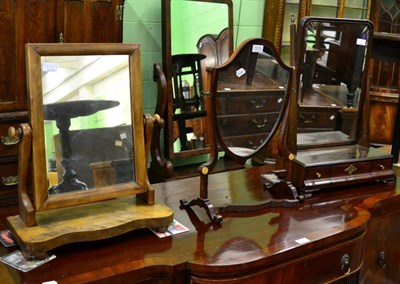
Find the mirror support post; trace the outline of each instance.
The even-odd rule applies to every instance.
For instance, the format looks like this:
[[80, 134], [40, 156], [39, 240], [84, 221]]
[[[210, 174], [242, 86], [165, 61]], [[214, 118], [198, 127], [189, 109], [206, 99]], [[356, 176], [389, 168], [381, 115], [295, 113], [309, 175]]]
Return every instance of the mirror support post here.
[[19, 157], [25, 157], [19, 161], [18, 165], [19, 179], [18, 183], [19, 203], [19, 214], [22, 220], [27, 227], [31, 227], [36, 225], [35, 209], [29, 196], [29, 167], [31, 163], [32, 137], [32, 130], [28, 123], [24, 123], [20, 125], [17, 134], [14, 128], [9, 128], [9, 136], [13, 136], [18, 135], [20, 138]]

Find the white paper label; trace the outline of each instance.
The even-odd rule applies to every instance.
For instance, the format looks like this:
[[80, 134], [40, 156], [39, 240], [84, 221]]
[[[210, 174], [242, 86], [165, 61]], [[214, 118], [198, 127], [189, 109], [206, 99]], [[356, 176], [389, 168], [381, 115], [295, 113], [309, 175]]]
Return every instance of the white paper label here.
[[299, 239], [295, 240], [298, 244], [304, 244], [310, 242], [310, 240], [304, 237], [304, 238]]
[[239, 77], [244, 76], [242, 75], [246, 74], [246, 70], [243, 68], [241, 68], [236, 71], [236, 76]]
[[259, 53], [263, 52], [263, 45], [259, 45], [255, 44], [252, 46], [252, 52], [255, 53]]
[[56, 63], [44, 62], [42, 65], [42, 70], [45, 72], [53, 72], [58, 70], [58, 64]]
[[361, 38], [357, 38], [356, 44], [362, 46], [366, 46], [366, 40]]

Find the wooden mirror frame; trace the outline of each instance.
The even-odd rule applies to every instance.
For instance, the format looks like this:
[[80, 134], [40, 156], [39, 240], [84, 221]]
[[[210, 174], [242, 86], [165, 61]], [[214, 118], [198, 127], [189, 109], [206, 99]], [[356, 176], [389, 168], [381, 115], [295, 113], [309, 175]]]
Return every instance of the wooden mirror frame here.
[[[297, 86], [296, 111], [292, 110], [291, 114], [297, 113], [291, 116], [291, 122], [293, 132], [289, 133], [288, 138], [291, 141], [296, 141], [296, 143], [288, 143], [288, 145], [292, 145], [295, 147], [288, 150], [294, 154], [301, 149], [312, 149], [317, 147], [312, 144], [303, 146], [299, 146], [298, 133], [300, 111], [299, 111], [302, 92], [301, 88], [302, 84], [300, 81], [304, 77], [301, 70], [305, 65], [304, 61], [306, 45], [307, 43], [305, 39], [307, 32], [307, 28], [312, 22], [324, 26], [324, 23], [338, 25], [363, 25], [367, 29], [369, 37], [365, 46], [366, 52], [364, 56], [363, 71], [360, 77], [359, 89], [360, 89], [355, 128], [353, 138], [346, 141], [331, 141], [326, 145], [318, 144], [318, 147], [358, 144], [366, 146], [369, 145], [369, 117], [367, 117], [369, 112], [369, 94], [368, 90], [369, 72], [368, 74], [370, 52], [372, 44], [373, 26], [372, 21], [364, 20], [336, 18], [314, 17], [308, 16], [310, 17], [305, 17], [301, 20], [297, 29], [297, 39], [295, 50], [296, 54], [295, 58], [296, 70], [296, 88]], [[356, 55], [354, 55], [350, 59], [354, 59]], [[344, 33], [348, 32], [344, 29]], [[339, 50], [342, 51], [343, 47]]]
[[[322, 190], [343, 188], [348, 189], [350, 185], [354, 186], [362, 183], [379, 182], [392, 183], [394, 179], [392, 167], [392, 156], [377, 148], [369, 146], [369, 61], [373, 37], [373, 24], [368, 20], [316, 17], [304, 17], [300, 23], [297, 32], [297, 40], [295, 57], [296, 61], [296, 77], [295, 81], [296, 89], [287, 117], [288, 123], [281, 131], [283, 139], [280, 145], [281, 151], [281, 156], [277, 163], [276, 168], [285, 174], [278, 173], [277, 177], [294, 186], [300, 194], [307, 198], [315, 192]], [[355, 46], [340, 45], [340, 57], [333, 63], [339, 63], [340, 67], [344, 66], [346, 71], [351, 70], [347, 65], [355, 62], [360, 63], [361, 54], [365, 58], [361, 75], [359, 69], [349, 72], [352, 80], [349, 87], [347, 86], [348, 82], [337, 78], [339, 83], [323, 83], [312, 81], [312, 88], [332, 86], [351, 88], [355, 86], [360, 89], [357, 109], [350, 102], [341, 107], [342, 116], [353, 124], [341, 122], [340, 126], [344, 125], [352, 127], [348, 134], [335, 124], [335, 128], [324, 132], [315, 131], [316, 135], [307, 140], [308, 144], [299, 142], [299, 133], [308, 139], [311, 132], [298, 132], [300, 102], [301, 97], [300, 88], [300, 80], [306, 77], [301, 74], [305, 53], [307, 28], [310, 23], [316, 23], [327, 29], [333, 26], [345, 33], [351, 31], [347, 26], [351, 25], [363, 28], [368, 37], [353, 33], [345, 42]], [[327, 48], [317, 49], [313, 45], [310, 52], [318, 52]], [[312, 71], [313, 66], [307, 66], [305, 70]], [[311, 102], [317, 101], [318, 96], [314, 96]], [[342, 77], [344, 72], [338, 73]], [[354, 80], [359, 80], [355, 85]], [[324, 98], [329, 97], [324, 93]], [[321, 109], [326, 110], [326, 105]], [[330, 51], [336, 50], [330, 47]], [[322, 97], [320, 89], [318, 93]], [[337, 95], [338, 91], [331, 96]], [[352, 116], [355, 112], [357, 117]]]
[[[111, 238], [139, 228], [155, 228], [164, 232], [173, 220], [173, 211], [163, 204], [155, 204], [154, 191], [149, 184], [147, 176], [147, 160], [153, 124], [157, 121], [157, 117], [144, 116], [142, 109], [142, 92], [140, 48], [138, 44], [108, 43], [74, 43], [56, 44], [46, 43], [36, 44], [26, 44], [27, 80], [29, 99], [29, 123], [21, 124], [18, 130], [20, 140], [19, 161], [19, 173], [20, 181], [18, 186], [20, 210], [19, 215], [7, 217], [9, 228], [25, 257], [40, 259], [48, 257], [48, 252], [54, 248], [69, 243], [90, 241]], [[112, 184], [106, 182], [93, 190], [81, 190], [66, 192], [70, 189], [66, 187], [64, 192], [50, 195], [46, 164], [44, 120], [46, 116], [43, 101], [41, 56], [85, 56], [88, 55], [127, 55], [129, 74], [124, 73], [129, 79], [130, 118], [133, 138], [131, 142], [133, 147], [132, 166], [134, 170], [130, 181]], [[11, 127], [9, 136], [18, 135]], [[100, 105], [109, 103], [111, 101], [103, 101]], [[81, 110], [73, 113], [86, 112]], [[33, 201], [30, 196], [31, 192], [33, 196]]]
[[[83, 204], [110, 199], [123, 196], [142, 193], [146, 195], [145, 203], [150, 205], [154, 202], [148, 182], [145, 151], [142, 103], [141, 70], [140, 53], [139, 44], [116, 44], [110, 43], [104, 44], [76, 43], [64, 44], [26, 44], [28, 90], [29, 96], [29, 122], [33, 133], [32, 138], [32, 182], [33, 204], [36, 211], [40, 211]], [[129, 62], [129, 73], [131, 100], [131, 115], [134, 152], [135, 181], [127, 183], [102, 187], [95, 190], [66, 193], [48, 196], [48, 190], [44, 138], [44, 119], [42, 85], [41, 56], [83, 56], [85, 55], [127, 55]], [[28, 200], [24, 200], [21, 204], [26, 204]], [[24, 163], [24, 157], [20, 157]]]
[[[226, 156], [238, 163], [243, 164], [248, 160], [257, 155], [271, 141], [278, 129], [284, 117], [284, 115], [289, 104], [290, 97], [293, 92], [293, 68], [285, 64], [280, 57], [278, 52], [274, 45], [268, 40], [260, 38], [254, 38], [243, 41], [226, 63], [216, 68], [212, 68], [211, 75], [210, 98], [209, 116], [210, 116], [211, 125], [213, 125], [214, 139], [211, 144], [211, 159], [215, 160], [211, 164], [215, 164], [218, 157], [219, 150], [224, 151]], [[233, 67], [237, 57], [238, 58], [246, 52], [250, 51], [252, 46], [263, 46], [269, 48], [277, 64], [282, 70], [287, 72], [287, 77], [288, 79], [280, 111], [275, 122], [273, 123], [270, 133], [266, 134], [265, 139], [263, 141], [253, 152], [246, 155], [239, 155], [235, 153], [226, 145], [224, 137], [221, 134], [220, 123], [218, 123], [218, 113], [217, 108], [219, 104], [217, 100], [219, 95], [219, 80], [219, 74]], [[255, 92], [261, 90], [256, 88], [253, 90], [248, 88], [246, 92]], [[248, 63], [248, 65], [255, 68], [257, 63]], [[250, 71], [246, 70], [245, 76], [250, 75]], [[228, 90], [227, 93], [231, 92], [236, 93], [233, 91]], [[244, 91], [240, 89], [235, 92]], [[255, 106], [255, 108], [259, 108], [261, 106]], [[242, 131], [245, 133], [246, 129]]]
[[[162, 38], [163, 62], [162, 60], [164, 74], [166, 79], [167, 93], [167, 99], [165, 113], [157, 113], [164, 116], [166, 122], [164, 136], [164, 151], [166, 154], [167, 159], [172, 160], [178, 158], [184, 158], [196, 155], [206, 154], [209, 153], [209, 148], [205, 148], [192, 150], [188, 150], [181, 152], [173, 152], [173, 122], [172, 118], [173, 112], [173, 104], [171, 95], [173, 91], [172, 82], [172, 60], [171, 17], [171, 1], [175, 0], [162, 0]], [[233, 4], [231, 0], [186, 0], [189, 1], [204, 2], [225, 4], [228, 6], [229, 50], [229, 54], [231, 54], [233, 50]]]
[[[205, 96], [205, 102], [207, 113], [207, 124], [211, 127], [209, 131], [210, 141], [210, 158], [198, 168], [200, 175], [200, 190], [199, 197], [190, 201], [180, 200], [181, 208], [188, 209], [193, 206], [198, 206], [204, 208], [208, 216], [214, 223], [222, 222], [222, 216], [215, 212], [212, 204], [208, 199], [208, 177], [219, 160], [221, 150], [225, 153], [224, 159], [243, 166], [247, 161], [255, 156], [275, 138], [280, 134], [278, 131], [282, 124], [287, 124], [283, 120], [287, 118], [287, 114], [291, 98], [294, 92], [294, 68], [284, 63], [272, 42], [262, 38], [250, 38], [242, 43], [229, 58], [225, 63], [210, 70], [211, 76], [210, 94]], [[270, 129], [263, 129], [258, 133], [251, 132], [250, 135], [265, 134], [264, 140], [250, 154], [240, 155], [230, 150], [221, 134], [219, 118], [217, 108], [224, 104], [218, 100], [221, 91], [226, 92], [226, 97], [239, 95], [237, 102], [231, 101], [231, 105], [246, 105], [244, 97], [248, 98], [249, 106], [244, 113], [242, 109], [224, 113], [228, 116], [234, 117], [240, 114], [246, 116], [254, 112], [260, 115], [276, 115], [276, 119], [272, 121]], [[280, 190], [272, 197], [275, 199], [267, 199], [256, 206], [252, 205], [230, 204], [223, 210], [242, 211], [251, 211], [255, 208], [275, 206], [296, 206], [300, 200], [293, 187], [284, 184], [279, 186]], [[263, 86], [267, 76], [272, 76], [268, 72], [256, 71], [258, 53], [266, 53], [273, 56], [272, 61], [275, 67], [281, 68], [282, 72], [287, 72], [287, 81], [281, 98], [278, 93], [283, 89], [277, 77], [279, 72], [274, 68], [272, 72], [276, 77]], [[235, 87], [234, 83], [225, 85], [221, 88], [219, 79], [220, 74], [225, 72], [230, 75], [229, 78], [238, 79], [239, 83]], [[280, 105], [279, 113], [268, 109], [275, 99], [276, 105]], [[255, 96], [255, 92], [258, 100], [265, 99], [264, 104], [250, 102]], [[243, 55], [248, 56], [247, 61], [243, 60]], [[244, 128], [242, 134], [247, 134]], [[238, 137], [236, 133], [231, 137]], [[271, 53], [266, 52], [266, 47]], [[227, 104], [221, 107], [228, 107]], [[254, 127], [259, 128], [259, 124]], [[254, 89], [250, 88], [253, 84]]]

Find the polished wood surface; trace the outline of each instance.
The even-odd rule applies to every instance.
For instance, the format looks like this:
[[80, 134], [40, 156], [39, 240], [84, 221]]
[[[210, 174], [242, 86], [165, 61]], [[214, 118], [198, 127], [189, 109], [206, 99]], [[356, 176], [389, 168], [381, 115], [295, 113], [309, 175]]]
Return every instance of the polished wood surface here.
[[[372, 55], [374, 59], [385, 60], [390, 62], [399, 64], [400, 62], [399, 56], [400, 46], [400, 34], [376, 33], [375, 32], [374, 36], [372, 48]], [[393, 163], [397, 163], [400, 150], [400, 110], [398, 106], [399, 102], [397, 102], [396, 114], [393, 121], [394, 124], [392, 130], [393, 135], [392, 138], [392, 149], [391, 153], [393, 156]], [[400, 91], [400, 75], [397, 73], [397, 87], [399, 93]]]
[[37, 225], [28, 227], [19, 215], [11, 216], [7, 218], [12, 235], [17, 239], [25, 255], [40, 258], [45, 258], [48, 251], [65, 244], [86, 241], [104, 239], [123, 234], [132, 230], [143, 228], [165, 228], [169, 226], [173, 220], [173, 214], [172, 210], [163, 204], [146, 205], [134, 196], [126, 197], [72, 207], [63, 208], [40, 212], [36, 214]]
[[[379, 272], [380, 281], [389, 275], [394, 284], [399, 277], [394, 271], [399, 271], [399, 246], [386, 242], [385, 237], [391, 232], [390, 241], [398, 240], [399, 223], [394, 216], [399, 213], [400, 185], [374, 183], [316, 194], [296, 208], [259, 208], [259, 204], [271, 197], [264, 189], [261, 173], [269, 172], [274, 168], [266, 166], [209, 175], [209, 198], [224, 217], [221, 225], [211, 225], [203, 209], [193, 207], [193, 211], [179, 210], [179, 200], [185, 198], [189, 200], [198, 197], [199, 177], [154, 184], [156, 199], [174, 210], [174, 218], [189, 228], [188, 232], [160, 239], [147, 229], [138, 230], [107, 240], [64, 245], [52, 251], [57, 258], [27, 273], [22, 273], [7, 266], [8, 271], [16, 282], [34, 283], [55, 280], [59, 283], [85, 283], [90, 282], [113, 283], [188, 283], [190, 278], [193, 283], [215, 283], [218, 279], [223, 283], [294, 283], [314, 283], [344, 277], [356, 277], [361, 270], [360, 278], [366, 283], [378, 277], [371, 269]], [[386, 249], [387, 268], [382, 269], [375, 268], [375, 254], [363, 262], [370, 266], [362, 266], [363, 250], [381, 249], [383, 244]], [[345, 267], [340, 262], [344, 254], [350, 255], [350, 274], [346, 276], [342, 271]], [[243, 212], [233, 212], [232, 206], [242, 206]], [[1, 255], [15, 250], [0, 247]], [[3, 216], [12, 213], [2, 210]], [[368, 242], [368, 247], [364, 247], [365, 238]], [[1, 218], [1, 228], [6, 226]]]
[[[390, 145], [393, 140], [393, 131], [396, 120], [396, 113], [399, 96], [399, 80], [400, 62], [396, 62], [392, 60], [398, 58], [398, 51], [394, 50], [390, 51], [391, 47], [390, 38], [399, 37], [400, 30], [398, 24], [398, 19], [395, 7], [399, 7], [400, 3], [395, 0], [388, 1], [375, 1], [371, 8], [371, 19], [374, 23], [374, 46], [376, 42], [375, 39], [379, 41], [383, 40], [381, 46], [376, 50], [387, 58], [374, 58], [371, 59], [370, 70], [371, 75], [370, 79], [371, 117], [370, 129], [371, 133], [371, 142], [380, 145], [385, 144]], [[388, 58], [391, 54], [393, 59]], [[389, 40], [384, 40], [385, 36]]]

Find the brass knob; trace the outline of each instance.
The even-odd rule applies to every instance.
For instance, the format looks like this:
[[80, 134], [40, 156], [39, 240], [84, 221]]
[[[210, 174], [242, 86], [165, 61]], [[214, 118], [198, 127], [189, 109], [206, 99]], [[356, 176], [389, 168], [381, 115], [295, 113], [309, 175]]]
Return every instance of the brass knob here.
[[379, 168], [382, 170], [386, 169], [385, 168], [385, 166], [381, 164], [380, 163]]
[[316, 174], [315, 172], [315, 176], [318, 178], [321, 178], [323, 176], [321, 174], [317, 172]]
[[4, 145], [9, 146], [18, 144], [20, 140], [19, 133], [12, 125], [8, 130], [8, 135], [6, 136], [2, 136], [1, 139], [1, 143]]
[[3, 184], [3, 185], [7, 186], [11, 186], [19, 184], [18, 183], [18, 176], [10, 176], [6, 177], [2, 177], [1, 180]]

